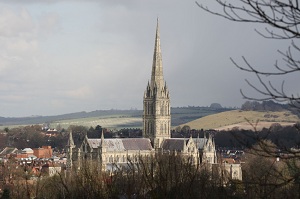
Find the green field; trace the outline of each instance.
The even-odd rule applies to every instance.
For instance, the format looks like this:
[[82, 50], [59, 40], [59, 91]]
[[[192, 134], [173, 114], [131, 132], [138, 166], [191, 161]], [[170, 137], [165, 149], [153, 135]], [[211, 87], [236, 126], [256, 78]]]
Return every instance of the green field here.
[[106, 128], [111, 129], [132, 128], [141, 128], [142, 126], [142, 118], [140, 117], [127, 117], [121, 116], [117, 117], [113, 117], [101, 118], [97, 117], [83, 118], [77, 119], [65, 120], [57, 121], [50, 123], [50, 127], [53, 128], [57, 128], [55, 127], [60, 126], [62, 128], [67, 128], [71, 125], [83, 126], [92, 127], [99, 125]]

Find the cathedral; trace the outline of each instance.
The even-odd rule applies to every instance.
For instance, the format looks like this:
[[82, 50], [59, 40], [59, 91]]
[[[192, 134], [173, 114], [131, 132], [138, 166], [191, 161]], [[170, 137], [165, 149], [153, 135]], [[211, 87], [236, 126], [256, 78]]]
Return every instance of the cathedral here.
[[[164, 81], [159, 29], [159, 24], [157, 20], [157, 23], [153, 59], [151, 77], [150, 82], [148, 81], [143, 99], [143, 138], [120, 138], [106, 139], [102, 133], [101, 138], [97, 139], [91, 139], [86, 136], [80, 147], [76, 149], [74, 143], [71, 131], [70, 134], [67, 149], [67, 167], [72, 167], [74, 159], [78, 160], [78, 167], [80, 167], [81, 160], [88, 158], [99, 162], [98, 163], [104, 171], [111, 171], [114, 165], [120, 166], [125, 165], [129, 162], [137, 162], [140, 156], [148, 156], [154, 154], [159, 151], [162, 152], [174, 152], [191, 157], [195, 163], [203, 164], [204, 163], [212, 164], [217, 163], [217, 159], [215, 145], [213, 138], [209, 135], [201, 138], [171, 138], [171, 123], [170, 94], [166, 82]], [[76, 151], [77, 157], [74, 157], [74, 151]]]

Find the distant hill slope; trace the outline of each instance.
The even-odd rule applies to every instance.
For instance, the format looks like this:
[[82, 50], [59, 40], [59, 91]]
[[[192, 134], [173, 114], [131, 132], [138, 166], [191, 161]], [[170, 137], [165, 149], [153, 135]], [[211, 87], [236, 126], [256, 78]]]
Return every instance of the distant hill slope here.
[[110, 117], [111, 115], [115, 116], [138, 117], [142, 115], [142, 111], [140, 110], [117, 110], [111, 109], [113, 110], [98, 110], [90, 112], [84, 112], [86, 111], [65, 114], [53, 116], [42, 116], [22, 117], [0, 117], [0, 126], [17, 125], [40, 124], [46, 123], [50, 123], [54, 121], [64, 120], [75, 119], [83, 118], [96, 117]]
[[[63, 128], [66, 128], [71, 125], [93, 126], [100, 125], [103, 127], [111, 129], [130, 128], [142, 128], [142, 111], [137, 110], [135, 114], [125, 115], [127, 114], [119, 114], [121, 115], [115, 114], [107, 115], [103, 117], [89, 117], [73, 119], [55, 121], [50, 123], [52, 128], [59, 126]], [[207, 107], [177, 107], [175, 108], [171, 108], [171, 126], [177, 126], [184, 123], [209, 115], [217, 113], [224, 111], [231, 110], [231, 109], [222, 108], [218, 109]]]
[[[49, 123], [51, 126], [51, 128], [56, 128], [59, 124], [62, 128], [66, 128], [71, 125], [81, 125], [90, 127], [91, 126], [95, 127], [96, 125], [100, 125], [106, 128], [142, 128], [142, 118], [143, 110], [96, 110], [98, 111], [86, 112], [80, 112], [60, 115], [54, 116], [38, 116], [30, 117], [14, 118], [10, 118], [0, 117], [0, 128], [4, 128], [7, 127], [12, 128], [19, 125], [25, 125], [38, 124]], [[198, 107], [191, 106], [187, 107], [171, 107], [171, 118], [172, 126], [176, 126], [208, 115], [230, 110], [233, 109], [222, 108]]]
[[280, 123], [284, 125], [296, 123], [300, 119], [295, 115], [289, 111], [272, 112], [270, 111], [251, 111], [231, 110], [233, 111], [228, 111], [211, 115], [191, 121], [187, 123], [180, 125], [181, 127], [187, 125], [191, 127], [191, 129], [227, 129], [225, 130], [235, 127], [246, 129], [253, 128], [249, 123], [250, 122], [254, 124], [258, 121], [259, 128], [265, 127], [269, 127], [273, 123]]

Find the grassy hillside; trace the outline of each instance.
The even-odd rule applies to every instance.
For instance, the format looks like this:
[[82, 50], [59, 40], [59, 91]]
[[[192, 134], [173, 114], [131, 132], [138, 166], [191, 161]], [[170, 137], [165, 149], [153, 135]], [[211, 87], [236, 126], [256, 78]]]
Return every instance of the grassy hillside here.
[[[288, 111], [274, 112], [267, 112], [249, 111], [231, 110], [233, 111], [228, 111], [211, 115], [206, 116], [181, 125], [179, 126], [187, 125], [194, 129], [223, 129], [232, 128], [235, 126], [242, 128], [247, 126], [251, 128], [250, 122], [254, 124], [258, 121], [260, 122], [257, 124], [263, 124], [267, 127], [272, 123], [282, 123], [283, 125], [297, 122], [299, 119], [297, 116]], [[259, 128], [265, 127], [260, 125]]]
[[[142, 111], [138, 111], [135, 115], [129, 115], [123, 114], [119, 115], [113, 114], [100, 117], [94, 117], [82, 118], [66, 120], [61, 120], [50, 123], [52, 128], [54, 128], [58, 125], [64, 128], [66, 128], [71, 125], [80, 125], [89, 127], [91, 126], [95, 127], [96, 125], [100, 125], [103, 127], [111, 129], [132, 128], [142, 128]], [[228, 110], [230, 109], [215, 109], [207, 107], [178, 107], [176, 108], [171, 108], [171, 126], [175, 126], [209, 115], [217, 113]]]
[[111, 129], [130, 128], [141, 128], [142, 124], [142, 117], [134, 117], [116, 116], [113, 116], [109, 117], [102, 117], [104, 118], [94, 117], [75, 119], [57, 121], [50, 123], [50, 128], [55, 128], [59, 125], [63, 128], [67, 128], [71, 125], [94, 127], [98, 125], [100, 125], [103, 127]]
[[[111, 129], [132, 128], [142, 128], [142, 118], [143, 110], [96, 110], [98, 111], [86, 112], [80, 112], [61, 115], [53, 116], [41, 116], [18, 118], [8, 118], [0, 117], [0, 129], [4, 129], [6, 127], [12, 128], [20, 126], [24, 126], [34, 124], [38, 124], [49, 123], [51, 128], [56, 128], [59, 124], [61, 128], [67, 128], [71, 125], [80, 125], [90, 127], [90, 126], [94, 127], [100, 125], [103, 127]], [[217, 109], [212, 108], [208, 107], [196, 107], [193, 106], [189, 107], [171, 107], [171, 118], [172, 116], [171, 125], [176, 126], [208, 115], [230, 110], [225, 108]]]

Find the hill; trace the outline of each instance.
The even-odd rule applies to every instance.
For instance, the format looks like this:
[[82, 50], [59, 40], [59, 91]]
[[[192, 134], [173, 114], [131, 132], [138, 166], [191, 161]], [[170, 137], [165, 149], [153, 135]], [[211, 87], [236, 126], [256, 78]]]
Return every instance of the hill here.
[[[71, 125], [80, 125], [89, 127], [92, 126], [100, 125], [106, 128], [114, 128], [118, 129], [123, 128], [142, 128], [142, 118], [143, 110], [118, 110], [112, 109], [110, 110], [98, 110], [90, 112], [82, 112], [72, 113], [54, 116], [38, 116], [30, 117], [14, 118], [10, 118], [0, 117], [0, 126], [2, 129], [6, 127], [12, 128], [18, 126], [22, 125], [43, 124], [45, 123], [50, 124], [50, 128], [56, 128], [58, 125], [62, 128], [66, 128]], [[189, 106], [187, 107], [175, 107], [171, 108], [172, 126], [176, 126], [205, 116], [225, 111], [232, 110], [227, 108], [221, 108], [201, 107]]]
[[0, 117], [0, 126], [15, 125], [24, 125], [37, 124], [50, 123], [54, 121], [66, 120], [73, 119], [85, 118], [94, 117], [108, 117], [117, 115], [118, 116], [123, 116], [132, 117], [139, 116], [143, 113], [142, 112], [141, 110], [118, 110], [113, 109], [109, 110], [98, 110], [90, 112], [84, 112], [86, 111], [71, 113], [66, 114], [51, 116], [40, 116], [20, 117]]
[[[74, 119], [66, 120], [61, 120], [55, 121], [50, 123], [52, 128], [54, 128], [59, 125], [60, 127], [65, 128], [71, 125], [93, 126], [100, 125], [106, 128], [112, 129], [131, 128], [142, 128], [142, 111], [137, 109], [135, 114], [114, 114], [106, 115], [102, 117], [90, 117]], [[217, 113], [224, 111], [231, 110], [224, 108], [218, 109], [207, 107], [178, 107], [174, 108], [171, 108], [171, 126], [177, 126], [181, 124], [209, 115]]]
[[300, 119], [295, 115], [289, 111], [278, 111], [274, 112], [268, 111], [251, 111], [231, 110], [233, 111], [228, 111], [211, 115], [206, 116], [202, 118], [197, 119], [184, 124], [180, 125], [181, 127], [187, 125], [191, 127], [191, 129], [212, 129], [223, 130], [232, 129], [233, 127], [237, 127], [241, 129], [253, 129], [252, 125], [259, 121], [257, 126], [258, 130], [264, 127], [268, 128], [271, 124], [275, 123], [279, 123], [282, 125], [290, 125], [296, 123]]

